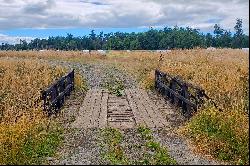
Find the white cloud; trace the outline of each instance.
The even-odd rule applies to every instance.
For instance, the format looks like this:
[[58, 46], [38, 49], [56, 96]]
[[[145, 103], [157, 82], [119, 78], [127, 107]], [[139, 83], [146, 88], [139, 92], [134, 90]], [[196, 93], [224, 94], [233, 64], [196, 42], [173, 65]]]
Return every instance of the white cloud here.
[[27, 37], [15, 36], [7, 36], [9, 35], [0, 34], [0, 44], [2, 43], [15, 44], [20, 43], [20, 39], [23, 40], [27, 40], [25, 41], [29, 42], [35, 38], [31, 37]]
[[122, 27], [129, 27], [170, 26], [176, 25], [183, 26], [188, 26], [198, 28], [204, 31], [211, 30], [215, 23], [219, 23], [223, 28], [233, 30], [236, 18], [242, 18], [244, 31], [248, 34], [249, 28], [249, 0], [219, 0], [215, 1], [207, 0], [194, 0], [190, 1], [184, 0], [104, 0], [24, 0], [0, 0], [0, 30], [8, 30], [14, 28], [78, 28], [83, 27], [87, 28]]

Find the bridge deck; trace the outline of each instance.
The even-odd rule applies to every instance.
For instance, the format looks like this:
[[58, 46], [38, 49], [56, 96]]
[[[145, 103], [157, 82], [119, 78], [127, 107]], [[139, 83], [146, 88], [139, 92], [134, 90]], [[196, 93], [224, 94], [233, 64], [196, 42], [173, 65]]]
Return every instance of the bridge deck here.
[[151, 128], [159, 128], [164, 127], [169, 125], [167, 119], [161, 113], [163, 109], [170, 112], [173, 111], [168, 107], [162, 108], [161, 106], [155, 104], [144, 90], [140, 89], [125, 89], [125, 95], [118, 97], [112, 94], [108, 93], [108, 91], [103, 89], [92, 89], [87, 92], [85, 97], [84, 102], [80, 110], [79, 115], [74, 122], [71, 127], [76, 128], [102, 128], [110, 126], [116, 128], [133, 128], [140, 125], [145, 125]]

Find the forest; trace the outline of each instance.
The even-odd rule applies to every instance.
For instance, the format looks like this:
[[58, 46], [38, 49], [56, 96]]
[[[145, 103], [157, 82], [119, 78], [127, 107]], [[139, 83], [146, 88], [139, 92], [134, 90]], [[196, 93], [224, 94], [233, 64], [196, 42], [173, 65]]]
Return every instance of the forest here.
[[20, 40], [20, 43], [14, 44], [2, 43], [0, 46], [0, 50], [39, 50], [43, 49], [58, 50], [155, 50], [178, 49], [190, 49], [199, 47], [202, 48], [214, 47], [217, 48], [249, 48], [249, 36], [243, 33], [242, 24], [243, 24], [242, 19], [237, 19], [235, 24], [233, 33], [228, 30], [222, 29], [219, 24], [215, 24], [213, 34], [209, 33], [205, 34], [198, 29], [187, 27], [185, 28], [176, 26], [172, 28], [168, 27], [163, 28], [158, 30], [152, 28], [146, 32], [132, 33], [117, 32], [113, 33], [113, 32], [105, 34], [101, 32], [97, 35], [93, 29], [89, 35], [75, 37], [71, 34], [67, 34], [67, 37], [61, 36], [57, 36], [55, 37], [51, 36], [46, 39], [37, 38], [28, 43], [28, 42], [24, 40]]

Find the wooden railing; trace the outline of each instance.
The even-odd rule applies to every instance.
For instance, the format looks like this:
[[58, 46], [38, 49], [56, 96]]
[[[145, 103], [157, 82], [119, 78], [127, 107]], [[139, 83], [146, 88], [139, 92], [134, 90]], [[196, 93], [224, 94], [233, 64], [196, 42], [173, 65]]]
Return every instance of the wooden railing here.
[[53, 113], [57, 113], [59, 109], [63, 106], [65, 99], [65, 97], [70, 95], [71, 91], [74, 90], [74, 70], [72, 71], [55, 82], [55, 83], [45, 90], [41, 91], [41, 98], [43, 101], [43, 109], [50, 115]]
[[189, 117], [195, 112], [196, 112], [198, 107], [204, 102], [204, 97], [208, 99], [208, 97], [203, 89], [197, 86], [187, 83], [183, 81], [179, 78], [178, 77], [174, 77], [166, 73], [164, 73], [156, 69], [155, 74], [155, 87], [164, 97], [169, 98], [170, 98], [172, 103], [173, 103], [177, 106], [181, 106], [183, 109], [183, 114], [188, 116]]

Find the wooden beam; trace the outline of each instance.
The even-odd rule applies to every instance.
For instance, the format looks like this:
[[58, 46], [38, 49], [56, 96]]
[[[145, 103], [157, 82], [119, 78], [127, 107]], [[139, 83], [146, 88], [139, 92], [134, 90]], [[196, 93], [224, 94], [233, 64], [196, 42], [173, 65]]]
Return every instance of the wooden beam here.
[[192, 107], [196, 109], [197, 107], [197, 105], [191, 102], [185, 98], [174, 91], [161, 82], [159, 81], [157, 82], [159, 86], [159, 88], [163, 88], [168, 91], [173, 95], [187, 104]]

